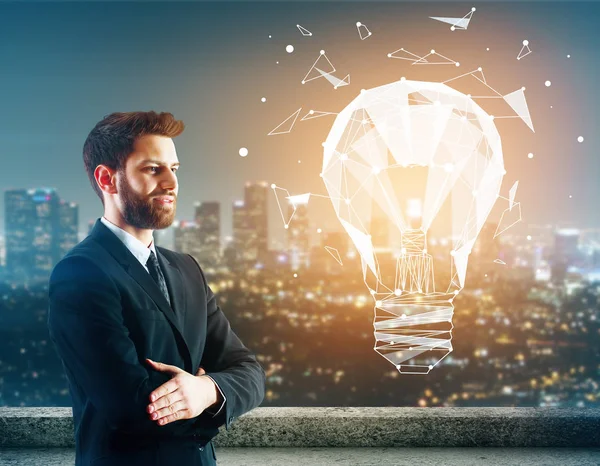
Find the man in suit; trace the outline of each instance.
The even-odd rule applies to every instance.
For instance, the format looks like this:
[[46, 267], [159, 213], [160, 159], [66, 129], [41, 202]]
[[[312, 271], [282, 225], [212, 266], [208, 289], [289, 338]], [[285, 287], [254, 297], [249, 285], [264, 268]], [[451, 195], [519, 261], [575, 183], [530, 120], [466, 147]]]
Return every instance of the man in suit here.
[[89, 134], [83, 148], [84, 164], [89, 178], [104, 207], [104, 216], [97, 220], [90, 235], [68, 252], [54, 269], [50, 278], [48, 323], [50, 334], [67, 375], [73, 406], [77, 466], [128, 466], [215, 465], [217, 460], [211, 441], [223, 424], [227, 429], [233, 420], [262, 403], [265, 387], [265, 374], [255, 357], [236, 336], [220, 308], [200, 266], [191, 255], [174, 252], [153, 244], [153, 230], [166, 228], [174, 221], [178, 190], [177, 172], [179, 163], [172, 138], [183, 132], [184, 125], [169, 113], [129, 112], [110, 114], [98, 123]]

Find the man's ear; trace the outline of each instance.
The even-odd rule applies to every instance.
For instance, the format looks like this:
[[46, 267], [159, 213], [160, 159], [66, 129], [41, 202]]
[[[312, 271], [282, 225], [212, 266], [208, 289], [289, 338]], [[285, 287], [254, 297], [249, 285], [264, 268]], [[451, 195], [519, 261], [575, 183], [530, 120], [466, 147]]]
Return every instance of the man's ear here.
[[94, 173], [95, 180], [102, 191], [109, 194], [116, 194], [117, 190], [116, 181], [117, 171], [105, 165], [98, 165], [95, 170]]

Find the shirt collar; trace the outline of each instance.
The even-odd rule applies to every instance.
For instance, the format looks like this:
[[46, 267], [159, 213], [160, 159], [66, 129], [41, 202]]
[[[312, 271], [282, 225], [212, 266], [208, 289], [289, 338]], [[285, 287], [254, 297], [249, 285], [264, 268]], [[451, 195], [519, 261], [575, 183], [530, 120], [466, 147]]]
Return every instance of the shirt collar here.
[[150, 255], [150, 251], [154, 252], [155, 258], [157, 255], [153, 239], [148, 247], [132, 235], [109, 221], [103, 216], [99, 220], [117, 236], [140, 263], [145, 267]]

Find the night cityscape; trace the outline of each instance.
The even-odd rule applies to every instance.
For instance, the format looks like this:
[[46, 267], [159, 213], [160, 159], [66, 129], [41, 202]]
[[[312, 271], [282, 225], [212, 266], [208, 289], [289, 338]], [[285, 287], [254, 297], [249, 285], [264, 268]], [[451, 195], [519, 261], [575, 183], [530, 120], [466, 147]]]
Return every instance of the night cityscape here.
[[[288, 206], [289, 228], [285, 230], [286, 244], [278, 249], [269, 248], [269, 202], [273, 202], [270, 184], [263, 182], [245, 182], [243, 198], [232, 203], [232, 236], [223, 236], [221, 202], [195, 202], [193, 218], [176, 221], [169, 229], [154, 232], [156, 245], [193, 255], [202, 266], [221, 307], [240, 339], [256, 354], [267, 375], [267, 393], [262, 406], [536, 406], [598, 407], [600, 395], [600, 229], [580, 229], [556, 225], [527, 225], [525, 235], [511, 229], [494, 238], [498, 224], [486, 223], [469, 258], [466, 285], [454, 302], [452, 353], [427, 376], [402, 375], [373, 350], [373, 300], [362, 278], [360, 258], [346, 234], [340, 231], [322, 231], [314, 226], [309, 205]], [[89, 233], [79, 231], [79, 204], [61, 199], [55, 188], [4, 189], [4, 230], [0, 245], [0, 406], [71, 406], [66, 376], [47, 333], [48, 277], [58, 260]], [[449, 258], [444, 252], [449, 238], [428, 238], [428, 252], [433, 258], [437, 273], [447, 269]], [[381, 268], [394, 262], [383, 221], [374, 239]], [[90, 230], [97, 219], [89, 219]]]

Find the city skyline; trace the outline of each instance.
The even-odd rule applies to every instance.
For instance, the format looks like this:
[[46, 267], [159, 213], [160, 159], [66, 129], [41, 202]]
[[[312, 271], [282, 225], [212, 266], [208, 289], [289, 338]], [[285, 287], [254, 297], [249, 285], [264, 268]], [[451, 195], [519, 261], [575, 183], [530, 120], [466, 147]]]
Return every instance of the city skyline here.
[[[222, 207], [222, 236], [231, 236], [234, 201], [242, 198], [245, 180], [263, 181], [287, 188], [291, 194], [325, 191], [319, 175], [322, 153], [320, 145], [333, 121], [326, 117], [299, 123], [291, 134], [267, 137], [267, 133], [297, 108], [336, 112], [352, 99], [362, 87], [369, 88], [400, 77], [441, 80], [457, 75], [457, 69], [410, 66], [398, 60], [386, 60], [386, 53], [403, 45], [419, 53], [439, 44], [447, 55], [460, 59], [463, 73], [483, 64], [487, 78], [506, 93], [524, 85], [536, 131], [533, 135], [520, 120], [500, 121], [507, 173], [503, 194], [519, 179], [518, 197], [523, 207], [523, 226], [548, 223], [596, 228], [600, 223], [594, 203], [600, 192], [595, 175], [600, 172], [599, 146], [595, 132], [600, 96], [593, 90], [600, 60], [594, 49], [597, 35], [593, 14], [600, 7], [591, 3], [483, 3], [467, 30], [453, 32], [427, 17], [455, 12], [457, 4], [396, 3], [377, 4], [376, 8], [357, 2], [350, 4], [208, 3], [144, 4], [142, 19], [139, 4], [108, 3], [48, 4], [2, 3], [0, 11], [6, 20], [2, 43], [11, 45], [0, 50], [7, 68], [2, 78], [11, 95], [7, 97], [1, 124], [8, 162], [0, 173], [0, 187], [9, 188], [55, 187], [61, 197], [80, 205], [79, 230], [84, 232], [89, 220], [102, 216], [102, 208], [87, 179], [81, 158], [82, 143], [93, 125], [109, 112], [139, 109], [169, 111], [186, 123], [187, 129], [174, 140], [181, 164], [178, 220], [194, 219], [194, 202], [219, 201]], [[300, 80], [322, 47], [341, 69], [352, 73], [352, 83], [335, 91], [320, 81], [300, 85]], [[311, 204], [316, 226], [326, 230], [339, 228], [330, 208]], [[269, 234], [283, 242], [285, 236], [271, 198]], [[353, 26], [360, 17], [374, 35], [361, 42]], [[530, 41], [532, 53], [518, 62], [516, 58], [524, 38]], [[315, 36], [304, 39], [295, 27], [297, 23], [309, 25]], [[246, 158], [238, 155], [241, 147], [249, 148]], [[295, 46], [293, 54], [284, 51], [288, 43]], [[47, 119], [47, 109], [60, 109]]]

